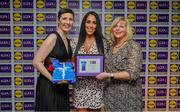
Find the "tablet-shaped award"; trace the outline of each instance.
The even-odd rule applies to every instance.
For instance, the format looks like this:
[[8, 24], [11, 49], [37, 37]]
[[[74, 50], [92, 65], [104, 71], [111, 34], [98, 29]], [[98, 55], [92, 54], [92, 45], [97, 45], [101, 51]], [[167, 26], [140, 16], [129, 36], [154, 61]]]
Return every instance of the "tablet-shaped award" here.
[[104, 55], [95, 55], [97, 54], [89, 55], [86, 54], [82, 55], [76, 55], [76, 75], [79, 76], [95, 76], [104, 71]]

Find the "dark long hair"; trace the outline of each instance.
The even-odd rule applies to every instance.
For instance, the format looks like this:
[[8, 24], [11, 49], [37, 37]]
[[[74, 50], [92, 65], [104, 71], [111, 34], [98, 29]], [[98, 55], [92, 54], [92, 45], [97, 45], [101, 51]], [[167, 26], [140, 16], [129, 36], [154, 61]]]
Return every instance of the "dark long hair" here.
[[88, 14], [87, 12], [85, 16], [84, 16], [82, 21], [81, 24], [80, 32], [77, 45], [75, 50], [75, 54], [78, 54], [78, 52], [81, 47], [85, 41], [87, 33], [86, 34], [85, 25], [86, 21], [88, 16], [91, 15], [95, 16], [96, 20], [96, 29], [94, 33], [96, 43], [98, 50], [100, 54], [104, 54], [104, 48], [103, 39], [104, 37], [102, 33], [102, 29], [100, 21], [100, 19], [97, 13], [93, 11], [89, 11]]

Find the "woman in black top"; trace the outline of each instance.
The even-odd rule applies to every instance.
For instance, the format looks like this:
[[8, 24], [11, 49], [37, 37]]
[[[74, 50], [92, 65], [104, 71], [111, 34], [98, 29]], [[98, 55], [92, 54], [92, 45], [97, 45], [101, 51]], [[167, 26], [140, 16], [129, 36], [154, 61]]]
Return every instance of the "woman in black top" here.
[[71, 59], [72, 53], [71, 48], [69, 43], [69, 39], [66, 38], [67, 34], [71, 29], [74, 22], [74, 12], [70, 9], [66, 8], [64, 9], [60, 9], [59, 13], [58, 14], [58, 27], [57, 31], [50, 33], [45, 40], [37, 52], [33, 60], [33, 65], [40, 73], [40, 74], [37, 81], [36, 93], [35, 110], [38, 111], [68, 111], [70, 110], [69, 103], [69, 91], [68, 84], [53, 84], [51, 80], [52, 80], [52, 72], [51, 68], [52, 64], [51, 60], [54, 58], [59, 59], [60, 62], [67, 61]]

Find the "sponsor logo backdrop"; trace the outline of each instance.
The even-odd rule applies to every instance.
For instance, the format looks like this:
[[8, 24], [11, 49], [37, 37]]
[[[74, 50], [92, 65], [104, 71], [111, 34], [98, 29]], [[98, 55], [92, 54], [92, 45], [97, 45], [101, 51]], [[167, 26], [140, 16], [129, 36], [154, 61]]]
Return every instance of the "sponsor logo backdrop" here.
[[[133, 26], [134, 38], [142, 47], [143, 51], [143, 64], [141, 77], [143, 86], [143, 105], [144, 111], [180, 111], [180, 0], [1, 0], [0, 3], [0, 111], [34, 111], [35, 90], [38, 73], [33, 67], [31, 63], [35, 52], [42, 43], [45, 36], [56, 29], [57, 25], [56, 21], [58, 10], [61, 8], [67, 7], [72, 8], [75, 12], [75, 21], [73, 29], [69, 34], [69, 38], [77, 38], [78, 36], [80, 24], [83, 16], [87, 11], [93, 10], [97, 12], [101, 19], [104, 35], [108, 37], [110, 27], [111, 23], [115, 17], [120, 16], [127, 17]], [[73, 89], [69, 92], [72, 93]]]

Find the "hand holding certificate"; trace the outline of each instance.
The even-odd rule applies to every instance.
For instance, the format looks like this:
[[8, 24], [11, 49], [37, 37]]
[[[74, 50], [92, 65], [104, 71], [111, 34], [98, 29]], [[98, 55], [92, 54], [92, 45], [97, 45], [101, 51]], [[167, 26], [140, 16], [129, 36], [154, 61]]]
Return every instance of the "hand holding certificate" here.
[[102, 72], [103, 72], [104, 68], [104, 55], [97, 55], [95, 54], [91, 55], [87, 55], [83, 54], [85, 55], [77, 55], [76, 58], [76, 75], [79, 76], [95, 76]]

